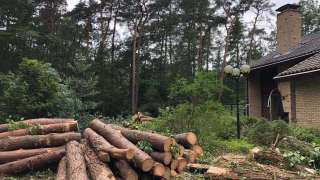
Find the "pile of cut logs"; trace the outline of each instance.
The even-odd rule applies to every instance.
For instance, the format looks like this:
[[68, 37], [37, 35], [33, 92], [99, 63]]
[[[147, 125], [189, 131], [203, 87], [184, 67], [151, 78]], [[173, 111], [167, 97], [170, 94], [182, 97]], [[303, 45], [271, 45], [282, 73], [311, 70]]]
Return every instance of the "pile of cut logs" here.
[[41, 118], [0, 125], [0, 177], [3, 175], [14, 175], [32, 171], [49, 167], [57, 168], [56, 180], [110, 180], [120, 179], [127, 180], [150, 179], [169, 179], [186, 170], [188, 163], [194, 163], [198, 157], [203, 154], [203, 150], [197, 143], [197, 138], [195, 134], [190, 132], [177, 135], [173, 138], [150, 132], [129, 129], [117, 126], [113, 124], [107, 124], [97, 119], [92, 121], [89, 128], [85, 129], [83, 133], [83, 140], [78, 132], [78, 126], [77, 121], [70, 119], [49, 119]]
[[[110, 180], [120, 179], [127, 180], [150, 179], [156, 178], [161, 179], [169, 179], [184, 171], [188, 163], [196, 161], [197, 157], [203, 154], [202, 148], [197, 145], [197, 138], [195, 134], [191, 133], [180, 134], [172, 138], [164, 136], [159, 134], [148, 132], [123, 128], [112, 124], [106, 124], [101, 121], [96, 119], [91, 122], [89, 128], [85, 129], [84, 134], [85, 142], [81, 144], [75, 141], [69, 142], [66, 146], [66, 155], [61, 160], [58, 167], [56, 179], [59, 180]], [[144, 151], [138, 144], [143, 141], [148, 142], [152, 147], [152, 151]]]
[[[9, 174], [17, 174], [48, 166], [57, 162], [65, 155], [65, 150], [64, 145], [73, 140], [79, 141], [81, 138], [81, 134], [77, 133], [78, 127], [77, 121], [73, 119], [50, 119], [43, 118], [39, 119], [32, 119], [9, 124], [0, 124], [0, 175]], [[15, 127], [24, 126], [24, 129], [16, 128]]]

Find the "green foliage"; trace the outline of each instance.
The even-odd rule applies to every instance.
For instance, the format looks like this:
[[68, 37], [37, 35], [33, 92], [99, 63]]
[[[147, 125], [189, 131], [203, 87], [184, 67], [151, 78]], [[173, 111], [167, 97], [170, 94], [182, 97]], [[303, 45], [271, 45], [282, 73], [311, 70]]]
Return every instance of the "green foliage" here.
[[18, 122], [11, 120], [9, 120], [8, 123], [8, 130], [11, 131], [17, 130], [20, 129], [26, 129], [30, 127], [28, 124], [22, 122]]
[[197, 73], [195, 77], [192, 81], [188, 81], [187, 79], [180, 77], [177, 78], [175, 82], [170, 87], [170, 93], [169, 97], [175, 101], [175, 103], [181, 103], [190, 102], [194, 105], [200, 104], [203, 103], [208, 100], [217, 100], [218, 94], [220, 92], [225, 89], [221, 84], [218, 79], [216, 73], [217, 72], [211, 71], [209, 72], [201, 72]]
[[145, 152], [149, 153], [154, 151], [152, 147], [152, 144], [150, 142], [143, 140], [141, 141], [140, 141], [136, 144], [138, 148], [144, 151]]
[[178, 144], [174, 144], [170, 147], [170, 151], [173, 156], [173, 158], [176, 158], [174, 159], [178, 158], [181, 153], [180, 152], [180, 148]]
[[269, 122], [271, 121], [262, 120], [255, 124], [248, 132], [248, 139], [252, 142], [257, 144], [270, 146], [275, 140], [278, 134], [279, 134], [279, 139], [281, 139], [289, 135], [290, 130], [288, 124], [285, 122], [281, 120], [273, 121]]
[[299, 151], [292, 152], [290, 151], [288, 152], [287, 152], [283, 154], [284, 158], [288, 161], [288, 164], [291, 168], [297, 165], [300, 165], [305, 163], [307, 159], [307, 158], [301, 155]]
[[52, 68], [50, 64], [41, 62], [33, 59], [24, 59], [20, 65], [18, 71], [15, 73], [10, 73], [0, 76], [0, 108], [1, 106], [0, 115], [7, 117], [11, 115], [18, 117], [32, 118], [33, 117], [50, 117], [54, 116], [59, 117], [72, 117], [78, 109], [78, 105], [82, 103], [73, 93], [65, 83], [64, 84], [56, 70]]
[[29, 131], [31, 135], [37, 135], [41, 134], [43, 127], [41, 125], [37, 124], [31, 126], [28, 128], [28, 132]]
[[241, 140], [234, 139], [236, 140], [231, 140], [225, 141], [227, 148], [229, 151], [234, 152], [248, 153], [254, 146], [254, 145], [250, 143], [245, 140], [241, 139]]
[[296, 125], [290, 125], [290, 132], [291, 136], [293, 136], [302, 141], [311, 142], [316, 138], [316, 136], [312, 131], [311, 129], [305, 128], [300, 127]]

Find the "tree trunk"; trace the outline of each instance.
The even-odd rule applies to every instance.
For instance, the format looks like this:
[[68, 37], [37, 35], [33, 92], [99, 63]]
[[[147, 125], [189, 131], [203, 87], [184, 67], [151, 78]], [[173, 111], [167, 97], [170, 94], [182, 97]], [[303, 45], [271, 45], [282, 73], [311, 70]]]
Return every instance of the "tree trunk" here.
[[206, 164], [196, 164], [190, 163], [187, 165], [187, 169], [191, 172], [205, 173], [210, 167], [210, 165]]
[[116, 147], [126, 149], [132, 149], [136, 152], [135, 153], [133, 160], [135, 163], [135, 165], [145, 172], [147, 172], [151, 170], [153, 166], [154, 161], [152, 159], [149, 155], [141, 150], [129, 141], [129, 140], [122, 136], [120, 132], [114, 129], [113, 129], [111, 125], [104, 124], [104, 123], [98, 120], [93, 120], [90, 125], [90, 127], [98, 133], [100, 134], [107, 140]]
[[166, 152], [170, 151], [171, 146], [173, 142], [171, 138], [158, 134], [155, 133], [145, 132], [137, 130], [132, 130], [124, 128], [123, 128], [116, 126], [112, 126], [116, 129], [118, 129], [121, 131], [122, 135], [126, 137], [129, 140], [134, 143], [136, 143], [143, 140], [147, 141], [157, 150]]
[[102, 152], [106, 152], [113, 158], [118, 159], [122, 159], [131, 160], [134, 156], [134, 150], [132, 149], [119, 149], [110, 144], [108, 141], [94, 131], [90, 128], [86, 128], [84, 132], [84, 137], [89, 141], [91, 145], [97, 153], [101, 152], [100, 154], [104, 153]]
[[59, 147], [57, 148], [49, 148], [31, 149], [29, 150], [21, 149], [13, 151], [6, 151], [0, 152], [0, 162], [1, 164], [15, 161], [26, 158], [42, 154], [58, 150], [63, 149], [65, 148], [63, 147]]
[[125, 180], [138, 180], [138, 175], [132, 167], [124, 160], [118, 160], [114, 162], [115, 167], [119, 170], [120, 176]]
[[67, 176], [66, 163], [66, 157], [63, 157], [60, 161], [58, 167], [56, 176], [55, 180], [67, 180]]
[[163, 164], [156, 162], [155, 162], [153, 166], [152, 173], [154, 176], [162, 177], [165, 173], [165, 168]]
[[76, 121], [72, 122], [64, 123], [57, 124], [41, 125], [38, 128], [36, 125], [34, 129], [33, 127], [26, 129], [20, 129], [12, 131], [8, 131], [6, 132], [0, 133], [0, 139], [3, 138], [5, 138], [9, 136], [16, 136], [35, 135], [40, 135], [52, 133], [61, 133], [73, 131], [78, 131], [78, 125]]
[[131, 106], [132, 110], [132, 114], [138, 113], [137, 112], [137, 106], [136, 91], [137, 81], [136, 83], [137, 75], [137, 57], [136, 59], [137, 53], [136, 54], [137, 48], [137, 29], [134, 30], [133, 39], [132, 57], [132, 88], [131, 101], [132, 105]]
[[194, 145], [197, 144], [197, 137], [194, 133], [190, 132], [186, 133], [184, 133], [175, 135], [175, 139], [177, 142], [178, 143], [182, 145], [186, 148], [189, 148]]
[[171, 169], [170, 168], [165, 166], [165, 172], [163, 176], [162, 177], [167, 180], [170, 180], [171, 174]]
[[171, 170], [171, 177], [176, 177], [178, 174], [175, 170]]
[[[24, 123], [29, 125], [33, 125], [37, 124], [41, 125], [56, 124], [62, 123], [73, 122], [76, 120], [72, 119], [68, 119], [52, 118], [54, 119], [46, 118], [41, 118], [37, 119], [31, 119], [23, 121], [16, 122], [19, 123]], [[0, 127], [0, 133], [3, 132], [9, 131], [8, 130], [9, 124], [1, 124]]]
[[172, 170], [175, 170], [177, 168], [178, 164], [178, 160], [176, 159], [172, 159], [170, 166], [171, 171]]
[[178, 173], [181, 173], [186, 169], [188, 162], [185, 158], [181, 158], [181, 157], [176, 160], [178, 160], [178, 164], [176, 170]]
[[68, 179], [73, 180], [89, 180], [86, 169], [85, 159], [84, 158], [83, 147], [79, 143], [75, 141], [70, 141], [66, 146], [66, 151], [67, 167], [67, 171]]
[[190, 150], [184, 150], [184, 152], [183, 157], [188, 160], [189, 163], [194, 163], [196, 161], [197, 157], [197, 155], [194, 151]]
[[0, 151], [7, 151], [21, 149], [28, 149], [44, 147], [51, 147], [60, 146], [65, 144], [70, 141], [75, 140], [79, 141], [81, 139], [81, 135], [80, 133], [76, 133], [70, 132], [71, 133], [67, 133], [55, 134], [56, 133], [45, 135], [30, 135], [26, 136], [10, 137], [3, 139], [0, 140]]
[[92, 149], [87, 145], [85, 147], [85, 159], [86, 163], [91, 179], [92, 180], [115, 180], [115, 177], [113, 173], [109, 167], [108, 166], [108, 165], [100, 161]]
[[16, 174], [33, 170], [45, 167], [53, 163], [57, 163], [65, 154], [65, 149], [60, 149], [62, 150], [53, 151], [43, 154], [38, 155], [8, 163], [0, 165], [0, 173], [1, 175], [8, 174], [12, 174], [16, 175]]
[[162, 163], [166, 165], [169, 165], [172, 159], [172, 154], [169, 152], [152, 152], [148, 154], [153, 158], [153, 159]]

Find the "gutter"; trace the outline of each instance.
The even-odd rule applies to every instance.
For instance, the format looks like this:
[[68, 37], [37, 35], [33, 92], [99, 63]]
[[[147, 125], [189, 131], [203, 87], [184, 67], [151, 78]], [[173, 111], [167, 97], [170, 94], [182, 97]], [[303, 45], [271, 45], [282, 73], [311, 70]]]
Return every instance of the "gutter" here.
[[275, 80], [283, 78], [291, 77], [295, 76], [302, 75], [315, 72], [320, 72], [320, 69], [315, 69], [317, 70], [313, 70], [297, 73], [287, 75], [277, 76], [273, 78]]

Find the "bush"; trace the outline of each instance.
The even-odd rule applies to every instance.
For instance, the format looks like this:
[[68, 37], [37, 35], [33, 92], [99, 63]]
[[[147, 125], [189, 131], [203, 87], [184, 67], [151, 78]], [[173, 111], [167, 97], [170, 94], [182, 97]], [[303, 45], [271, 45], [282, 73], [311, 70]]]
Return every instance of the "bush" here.
[[313, 133], [311, 129], [310, 129], [299, 127], [295, 125], [290, 125], [291, 136], [293, 136], [302, 141], [311, 142], [316, 138], [315, 134]]
[[11, 72], [5, 75], [0, 75], [0, 115], [5, 119], [12, 115], [13, 119], [18, 119], [22, 117], [28, 118], [41, 117], [73, 117], [78, 108], [81, 103], [79, 99], [74, 96], [73, 92], [69, 89], [68, 85], [64, 84], [56, 70], [52, 68], [50, 64], [31, 59], [24, 59], [20, 65], [18, 70], [15, 74]]
[[229, 150], [233, 152], [237, 152], [248, 153], [254, 146], [254, 145], [250, 143], [245, 140], [228, 140], [230, 141], [226, 141], [226, 145]]
[[289, 127], [286, 122], [285, 122], [281, 120], [274, 121], [270, 121], [262, 120], [264, 121], [260, 121], [253, 126], [248, 132], [248, 139], [252, 142], [257, 144], [270, 146], [275, 140], [277, 136], [278, 135], [279, 135], [279, 139], [281, 139], [289, 135], [290, 130]]

